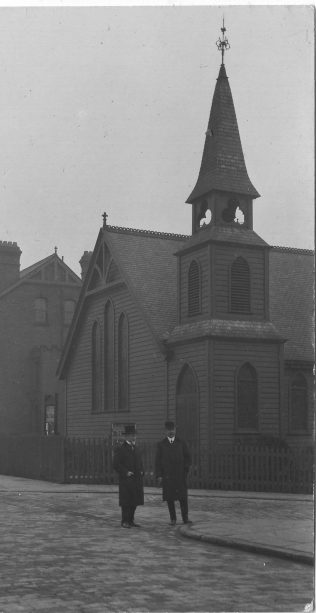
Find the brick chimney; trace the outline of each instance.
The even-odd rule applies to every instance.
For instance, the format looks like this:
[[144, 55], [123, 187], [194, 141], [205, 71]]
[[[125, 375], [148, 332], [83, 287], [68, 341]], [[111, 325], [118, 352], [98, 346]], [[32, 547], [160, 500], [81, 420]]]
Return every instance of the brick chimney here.
[[20, 279], [20, 259], [21, 251], [16, 242], [0, 241], [0, 291], [8, 287], [16, 282]]
[[81, 266], [81, 277], [83, 281], [85, 277], [87, 272], [91, 256], [92, 256], [92, 251], [84, 251], [84, 253], [79, 262], [79, 263]]

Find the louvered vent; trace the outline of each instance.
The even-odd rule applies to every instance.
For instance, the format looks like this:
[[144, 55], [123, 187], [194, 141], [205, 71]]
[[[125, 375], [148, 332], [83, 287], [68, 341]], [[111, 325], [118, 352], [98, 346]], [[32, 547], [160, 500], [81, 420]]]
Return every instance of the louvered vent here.
[[231, 312], [240, 313], [250, 312], [250, 273], [248, 263], [242, 257], [238, 257], [233, 263], [231, 269]]
[[199, 267], [196, 261], [192, 261], [190, 265], [188, 277], [188, 316], [193, 316], [201, 312], [200, 287], [200, 272]]

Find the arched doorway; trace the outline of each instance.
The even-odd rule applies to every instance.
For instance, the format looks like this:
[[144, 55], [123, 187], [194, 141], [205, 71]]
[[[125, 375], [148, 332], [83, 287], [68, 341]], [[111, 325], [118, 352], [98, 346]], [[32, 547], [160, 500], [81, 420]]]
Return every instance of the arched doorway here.
[[177, 433], [179, 437], [186, 441], [190, 445], [198, 443], [198, 391], [196, 378], [191, 368], [186, 364], [181, 371], [178, 378], [176, 392], [176, 417]]

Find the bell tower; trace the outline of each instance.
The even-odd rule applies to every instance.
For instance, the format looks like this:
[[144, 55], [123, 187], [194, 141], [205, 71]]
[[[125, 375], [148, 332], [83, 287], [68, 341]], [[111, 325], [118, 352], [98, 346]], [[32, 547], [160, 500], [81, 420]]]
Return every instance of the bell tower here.
[[218, 39], [217, 46], [223, 56], [215, 89], [207, 128], [200, 170], [196, 184], [187, 201], [192, 205], [192, 235], [204, 229], [207, 225], [218, 226], [226, 226], [253, 230], [252, 205], [253, 201], [259, 194], [249, 179], [245, 163], [233, 100], [224, 63], [224, 54], [230, 47], [228, 40], [225, 35], [226, 29], [223, 20], [223, 25], [221, 29], [222, 37]]
[[269, 321], [269, 293], [268, 282], [269, 260], [269, 245], [253, 230], [253, 201], [260, 196], [249, 178], [245, 162], [233, 100], [224, 62], [225, 53], [230, 49], [224, 21], [221, 30], [222, 34], [217, 43], [222, 59], [214, 91], [206, 133], [200, 168], [197, 180], [193, 189], [187, 200], [192, 206], [192, 236], [177, 253], [179, 274], [178, 279], [178, 324], [190, 324], [195, 321], [229, 320], [258, 321]]
[[[176, 254], [178, 261], [178, 300], [177, 323], [168, 337], [168, 348], [174, 352], [169, 374], [171, 394], [176, 390], [175, 403], [178, 423], [184, 431], [184, 423], [196, 440], [211, 448], [213, 444], [225, 444], [258, 436], [262, 433], [278, 432], [281, 401], [280, 370], [283, 360], [283, 341], [270, 319], [269, 306], [269, 245], [253, 230], [253, 203], [259, 194], [249, 178], [244, 158], [233, 100], [223, 58], [229, 47], [224, 22], [217, 45], [223, 57], [213, 96], [199, 174], [195, 185], [187, 201], [192, 205], [192, 234]], [[199, 390], [186, 407], [182, 401], [183, 373], [186, 373], [185, 390]]]

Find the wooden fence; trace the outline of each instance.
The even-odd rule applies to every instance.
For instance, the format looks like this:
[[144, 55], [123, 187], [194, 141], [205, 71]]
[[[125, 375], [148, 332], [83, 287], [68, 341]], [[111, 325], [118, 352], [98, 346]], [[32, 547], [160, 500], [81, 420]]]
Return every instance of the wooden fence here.
[[[265, 446], [236, 445], [229, 447], [219, 447], [210, 451], [204, 448], [191, 447], [192, 463], [188, 478], [189, 488], [202, 489], [304, 493], [312, 493], [314, 480], [314, 447], [286, 448], [273, 448]], [[117, 476], [113, 469], [113, 451], [108, 439], [72, 439], [59, 436], [44, 436], [29, 435], [21, 436], [0, 437], [0, 473], [4, 474], [59, 482], [92, 484], [96, 483], [117, 484]], [[144, 483], [148, 486], [155, 486], [154, 464], [156, 445], [147, 443], [139, 442], [145, 470]]]
[[[189, 488], [252, 491], [307, 493], [313, 493], [314, 467], [314, 451], [312, 447], [304, 448], [278, 449], [267, 447], [238, 445], [230, 447], [220, 447], [210, 452], [205, 449], [191, 448], [192, 464], [188, 478], [188, 484]], [[65, 481], [72, 483], [117, 483], [117, 478], [112, 467], [112, 450], [107, 440], [101, 439], [82, 440], [78, 439], [65, 439]], [[144, 483], [148, 486], [155, 485], [154, 465], [155, 451], [155, 445], [140, 443], [144, 466]]]

